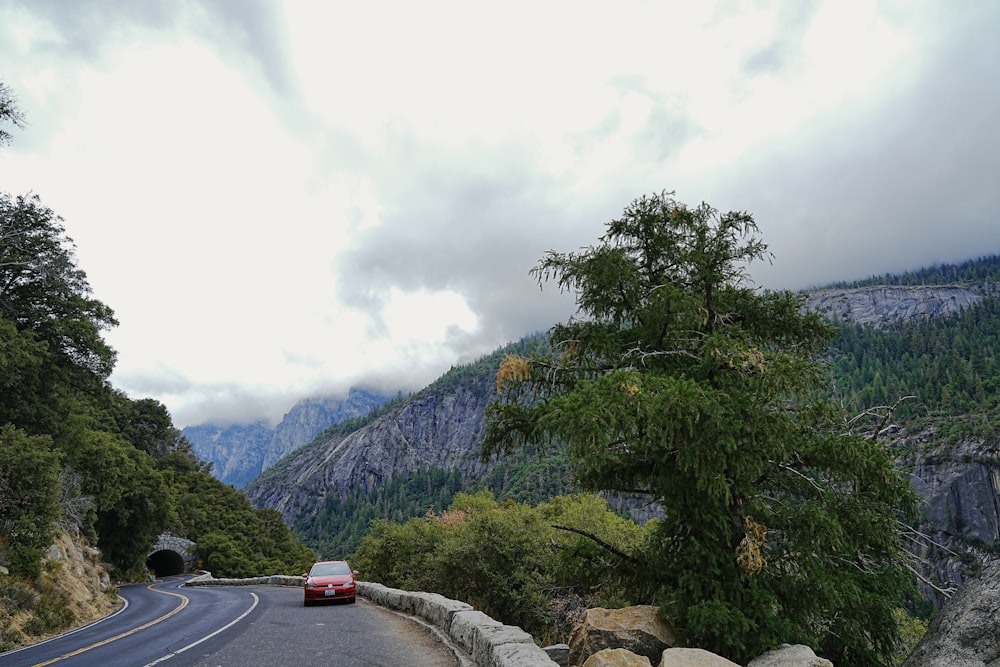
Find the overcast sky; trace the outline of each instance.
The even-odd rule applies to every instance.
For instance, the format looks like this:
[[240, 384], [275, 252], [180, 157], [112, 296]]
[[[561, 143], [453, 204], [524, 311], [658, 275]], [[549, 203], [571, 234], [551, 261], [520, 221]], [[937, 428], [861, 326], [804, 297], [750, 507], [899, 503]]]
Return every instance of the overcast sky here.
[[152, 397], [167, 405], [178, 427], [209, 421], [277, 420], [298, 399], [364, 385], [390, 391], [419, 389], [448, 369], [570, 316], [573, 302], [552, 287], [541, 291], [528, 273], [547, 250], [574, 251], [593, 242], [634, 197], [674, 189], [678, 201], [752, 212], [776, 260], [752, 271], [761, 287], [796, 289], [1000, 253], [1000, 1], [742, 1], [320, 2], [313, 0], [0, 0], [0, 79], [12, 89], [28, 123], [0, 153], [0, 191], [38, 194], [63, 220], [96, 297], [112, 308], [121, 324], [105, 336], [119, 354], [113, 384], [135, 398]]

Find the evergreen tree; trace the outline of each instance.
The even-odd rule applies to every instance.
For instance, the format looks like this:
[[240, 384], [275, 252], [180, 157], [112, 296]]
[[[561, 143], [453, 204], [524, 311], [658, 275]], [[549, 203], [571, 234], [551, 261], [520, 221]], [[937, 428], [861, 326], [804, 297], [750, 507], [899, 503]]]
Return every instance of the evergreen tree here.
[[770, 257], [751, 215], [739, 212], [721, 214], [706, 204], [691, 209], [663, 193], [634, 200], [620, 219], [610, 222], [599, 244], [575, 253], [548, 252], [532, 272], [541, 284], [553, 279], [560, 289], [575, 292], [578, 315], [550, 330], [550, 343], [561, 356], [508, 356], [496, 377], [502, 399], [490, 405], [483, 458], [528, 445], [566, 444], [577, 478], [587, 489], [646, 494], [665, 508], [656, 535], [637, 560], [663, 608], [688, 645], [702, 647], [743, 663], [783, 642], [809, 644], [837, 664], [873, 665], [890, 663], [898, 635], [893, 613], [909, 577], [896, 524], [901, 509], [912, 507], [913, 492], [876, 441], [847, 433], [845, 416], [827, 399], [829, 382], [818, 360], [833, 332], [816, 314], [802, 314], [802, 298], [788, 293], [762, 293], [749, 286], [747, 264]]

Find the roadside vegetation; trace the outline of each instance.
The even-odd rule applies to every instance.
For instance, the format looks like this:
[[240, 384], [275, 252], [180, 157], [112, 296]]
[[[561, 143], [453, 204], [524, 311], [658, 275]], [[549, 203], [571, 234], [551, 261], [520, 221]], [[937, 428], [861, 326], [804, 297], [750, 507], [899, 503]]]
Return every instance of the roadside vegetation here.
[[498, 502], [488, 490], [474, 494], [458, 493], [446, 510], [398, 522], [376, 519], [351, 560], [361, 578], [408, 590], [432, 591], [467, 602], [490, 616], [524, 628], [539, 641], [563, 642], [584, 610], [591, 606], [621, 607], [643, 596], [629, 562], [654, 533], [655, 521], [642, 526], [613, 512], [604, 500], [590, 494], [560, 496], [535, 506], [508, 501]]

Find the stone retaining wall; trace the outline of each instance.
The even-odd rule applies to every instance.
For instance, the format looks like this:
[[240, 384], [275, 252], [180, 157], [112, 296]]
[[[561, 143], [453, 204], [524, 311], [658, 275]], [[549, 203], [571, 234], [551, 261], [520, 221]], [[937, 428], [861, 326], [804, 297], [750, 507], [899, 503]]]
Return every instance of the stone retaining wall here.
[[374, 603], [424, 620], [441, 630], [472, 657], [475, 664], [481, 667], [556, 667], [557, 663], [551, 660], [547, 653], [536, 645], [531, 635], [518, 627], [505, 625], [474, 609], [468, 604], [446, 598], [436, 593], [412, 592], [389, 588], [377, 583], [358, 582], [358, 593]]

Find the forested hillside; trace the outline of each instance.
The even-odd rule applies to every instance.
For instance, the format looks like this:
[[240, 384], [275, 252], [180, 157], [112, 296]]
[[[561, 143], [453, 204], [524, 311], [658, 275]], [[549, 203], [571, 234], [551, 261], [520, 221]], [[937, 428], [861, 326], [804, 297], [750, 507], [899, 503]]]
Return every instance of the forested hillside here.
[[844, 323], [839, 326], [829, 354], [834, 392], [857, 412], [873, 406], [894, 404], [902, 399], [895, 411], [896, 419], [911, 421], [935, 420], [954, 425], [966, 423], [962, 416], [975, 415], [986, 436], [993, 436], [991, 424], [997, 418], [1000, 396], [1000, 300], [989, 298], [980, 301], [950, 318], [898, 322], [889, 328], [879, 329]]

